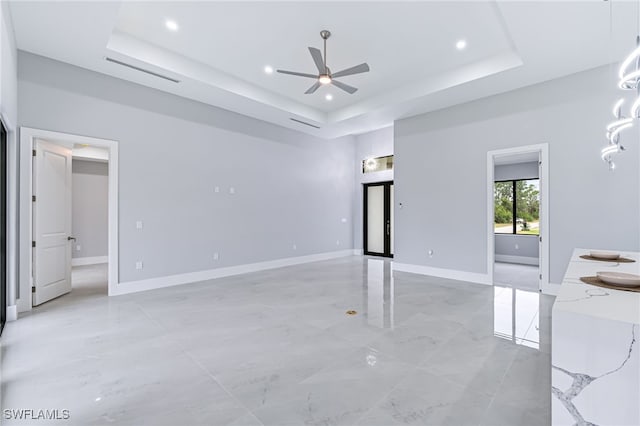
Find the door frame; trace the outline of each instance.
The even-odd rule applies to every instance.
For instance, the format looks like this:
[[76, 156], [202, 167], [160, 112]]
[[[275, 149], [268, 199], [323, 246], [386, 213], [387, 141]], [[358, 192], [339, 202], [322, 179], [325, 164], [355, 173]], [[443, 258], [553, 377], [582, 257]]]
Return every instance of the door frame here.
[[33, 189], [33, 168], [32, 155], [35, 139], [41, 139], [67, 146], [77, 144], [87, 144], [108, 149], [109, 153], [108, 172], [108, 294], [113, 296], [119, 283], [118, 264], [119, 257], [118, 192], [118, 141], [45, 130], [25, 127], [20, 127], [20, 197], [19, 204], [21, 213], [20, 232], [20, 269], [19, 280], [20, 296], [16, 301], [19, 313], [32, 310], [33, 260], [31, 242], [33, 238], [33, 207], [32, 203]]
[[3, 196], [0, 200], [0, 215], [2, 218], [0, 224], [3, 228], [3, 238], [0, 243], [4, 243], [4, 257], [0, 259], [0, 270], [3, 274], [0, 278], [0, 283], [2, 287], [0, 290], [1, 295], [0, 300], [2, 304], [0, 308], [0, 337], [7, 320], [8, 301], [9, 273], [8, 275], [9, 257], [9, 238], [8, 234], [9, 230], [8, 223], [9, 202], [8, 204], [9, 192], [9, 160], [8, 156], [9, 146], [8, 130], [0, 118], [0, 156], [4, 162], [4, 172], [0, 179], [0, 190]]
[[[363, 184], [363, 251], [364, 255], [382, 256], [383, 257], [393, 258], [392, 247], [390, 246], [391, 242], [391, 237], [387, 238], [385, 233], [384, 249], [384, 253], [371, 252], [367, 251], [368, 227], [368, 220], [367, 216], [368, 211], [367, 204], [368, 198], [367, 191], [367, 187], [372, 186], [382, 186], [393, 185], [395, 181], [391, 180], [390, 181], [368, 182]], [[391, 215], [391, 210], [393, 207], [390, 201], [390, 192], [384, 189], [384, 212], [383, 214], [385, 219], [390, 221]], [[393, 233], [393, 224], [391, 224], [392, 230]]]
[[494, 171], [496, 158], [518, 154], [539, 153], [540, 186], [541, 190], [540, 199], [541, 206], [540, 213], [540, 234], [539, 271], [540, 275], [539, 284], [539, 292], [554, 293], [549, 283], [549, 181], [549, 151], [548, 142], [539, 144], [489, 151], [487, 153], [487, 181], [486, 185], [487, 203], [487, 273], [489, 281], [493, 286], [494, 274], [495, 251], [494, 214]]

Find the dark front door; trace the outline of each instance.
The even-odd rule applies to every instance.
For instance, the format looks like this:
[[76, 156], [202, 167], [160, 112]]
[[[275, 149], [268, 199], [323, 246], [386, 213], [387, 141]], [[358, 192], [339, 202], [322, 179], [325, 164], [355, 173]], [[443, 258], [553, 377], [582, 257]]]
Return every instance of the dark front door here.
[[375, 183], [364, 184], [364, 217], [363, 221], [364, 227], [363, 231], [364, 239], [363, 245], [365, 254], [389, 257], [393, 257], [393, 209], [394, 189], [393, 182], [379, 182]]

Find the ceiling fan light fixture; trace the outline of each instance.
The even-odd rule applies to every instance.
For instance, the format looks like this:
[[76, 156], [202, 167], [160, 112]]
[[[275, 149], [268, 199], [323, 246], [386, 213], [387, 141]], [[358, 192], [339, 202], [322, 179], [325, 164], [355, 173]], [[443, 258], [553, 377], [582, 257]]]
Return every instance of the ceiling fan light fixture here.
[[176, 21], [169, 19], [168, 18], [165, 22], [165, 25], [168, 30], [176, 32], [177, 30], [178, 32], [179, 26]]
[[332, 82], [332, 79], [330, 75], [326, 74], [321, 74], [318, 79], [319, 83], [324, 85], [329, 84]]

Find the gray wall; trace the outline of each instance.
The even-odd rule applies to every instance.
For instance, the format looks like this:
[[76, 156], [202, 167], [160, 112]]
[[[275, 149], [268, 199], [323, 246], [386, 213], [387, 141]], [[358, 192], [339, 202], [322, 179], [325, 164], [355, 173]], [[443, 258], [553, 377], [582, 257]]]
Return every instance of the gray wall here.
[[[108, 256], [108, 163], [102, 162], [73, 159], [72, 164], [72, 232], [76, 239], [72, 252], [74, 258]], [[80, 245], [80, 250], [76, 249]]]
[[[19, 58], [19, 118], [23, 126], [111, 139], [119, 141], [119, 275], [122, 282], [352, 248], [353, 235], [350, 220], [352, 216], [354, 145], [352, 138], [327, 141], [224, 110], [37, 56], [21, 52]], [[137, 259], [145, 262], [142, 272], [135, 269]], [[143, 230], [136, 230], [136, 221], [143, 221]], [[219, 260], [214, 260], [214, 252], [219, 252]]]
[[373, 158], [390, 155], [394, 154], [394, 136], [393, 126], [388, 127], [355, 136], [355, 188], [353, 226], [354, 241], [353, 242], [354, 248], [363, 249], [363, 184], [372, 182], [393, 181], [394, 177], [394, 170], [366, 173], [362, 173], [362, 161], [368, 158]]
[[[611, 106], [622, 91], [615, 90], [616, 80], [607, 66], [431, 113], [397, 121], [395, 125], [395, 176], [397, 201], [405, 204], [402, 210], [396, 209], [396, 261], [405, 263], [481, 273], [487, 273], [487, 219], [486, 157], [489, 150], [549, 142], [550, 282], [560, 283], [574, 247], [628, 250], [639, 250], [639, 168], [638, 133], [629, 132], [624, 135], [627, 151], [618, 159], [616, 172], [609, 172], [599, 156], [599, 152], [605, 142], [604, 129], [611, 120]], [[435, 250], [432, 259], [427, 254], [429, 249]]]
[[[495, 255], [502, 255], [535, 258], [539, 258], [539, 246], [538, 237], [526, 235], [511, 235], [495, 234]], [[496, 165], [494, 171], [494, 178], [496, 181], [503, 180], [514, 180], [521, 179], [538, 178], [539, 170], [538, 161], [530, 162], [500, 165]]]
[[[530, 258], [531, 261], [539, 259], [539, 241], [537, 236], [525, 235], [509, 235], [495, 234], [495, 255], [525, 257]], [[501, 261], [501, 259], [497, 257], [496, 261]]]

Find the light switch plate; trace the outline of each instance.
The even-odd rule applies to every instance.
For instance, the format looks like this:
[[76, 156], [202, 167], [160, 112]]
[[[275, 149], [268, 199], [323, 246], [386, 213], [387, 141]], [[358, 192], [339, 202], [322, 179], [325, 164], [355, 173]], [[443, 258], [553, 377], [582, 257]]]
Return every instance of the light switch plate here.
[[235, 194], [235, 189], [234, 187], [230, 187], [229, 189], [229, 193], [231, 194]]
[[143, 222], [141, 221], [136, 221], [136, 229], [140, 230], [143, 229]]
[[214, 191], [215, 193], [219, 193], [220, 191], [220, 190], [219, 186], [215, 186]]
[[143, 268], [143, 262], [141, 261], [137, 261], [136, 264], [136, 270], [142, 270]]
[[213, 256], [213, 259], [217, 261], [218, 259], [219, 261], [219, 253], [217, 252], [215, 252]]

